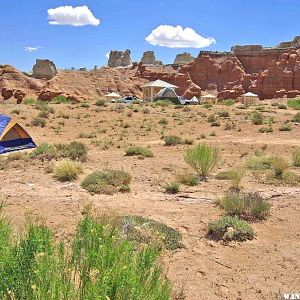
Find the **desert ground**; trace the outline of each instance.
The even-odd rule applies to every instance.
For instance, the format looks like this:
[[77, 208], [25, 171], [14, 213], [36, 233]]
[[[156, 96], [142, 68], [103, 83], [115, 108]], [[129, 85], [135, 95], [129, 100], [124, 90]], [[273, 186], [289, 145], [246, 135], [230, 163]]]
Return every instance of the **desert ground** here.
[[[183, 247], [173, 251], [163, 251], [162, 264], [173, 286], [174, 299], [275, 299], [284, 292], [299, 292], [300, 282], [300, 249], [299, 245], [300, 231], [300, 186], [278, 182], [270, 182], [263, 176], [247, 169], [241, 184], [244, 192], [260, 192], [271, 204], [271, 214], [266, 220], [251, 223], [256, 232], [256, 237], [252, 241], [223, 243], [211, 240], [206, 237], [208, 223], [225, 214], [216, 203], [230, 187], [230, 181], [216, 179], [215, 175], [221, 171], [244, 166], [248, 158], [258, 153], [283, 157], [290, 161], [294, 150], [300, 147], [300, 125], [290, 121], [298, 111], [290, 108], [281, 109], [271, 103], [278, 102], [286, 104], [286, 100], [270, 100], [253, 107], [245, 108], [238, 104], [228, 106], [221, 104], [206, 107], [202, 105], [181, 107], [138, 104], [131, 105], [111, 104], [104, 106], [73, 104], [48, 104], [55, 110], [46, 119], [45, 127], [34, 126], [30, 123], [41, 112], [33, 105], [6, 103], [1, 105], [1, 113], [9, 115], [19, 122], [30, 134], [38, 145], [45, 142], [50, 144], [78, 141], [88, 145], [88, 160], [83, 163], [84, 171], [77, 180], [70, 183], [60, 183], [46, 170], [49, 162], [36, 159], [10, 159], [5, 169], [0, 171], [1, 181], [0, 194], [5, 203], [5, 213], [14, 227], [17, 235], [21, 232], [29, 215], [42, 217], [54, 231], [58, 239], [71, 239], [83, 208], [88, 202], [100, 210], [108, 210], [121, 215], [138, 215], [161, 222], [179, 231], [183, 237]], [[165, 184], [174, 181], [179, 173], [191, 170], [184, 160], [185, 150], [199, 143], [205, 143], [222, 148], [222, 161], [205, 182], [201, 182], [195, 187], [181, 186], [178, 194], [165, 193]], [[123, 169], [133, 176], [130, 192], [111, 195], [92, 195], [80, 187], [81, 180], [93, 171], [107, 168]], [[135, 156], [125, 156], [125, 149], [130, 145], [149, 147], [155, 156], [142, 159]], [[162, 136], [176, 135], [189, 140], [185, 145], [165, 146]], [[254, 110], [261, 111], [267, 124], [254, 125], [248, 116]], [[216, 116], [220, 126], [212, 126], [207, 119], [212, 113]], [[261, 133], [259, 129], [268, 126], [272, 126], [273, 132]], [[291, 126], [291, 131], [278, 130], [288, 121]], [[294, 173], [300, 175], [300, 168], [289, 167]], [[230, 116], [222, 117], [220, 111], [227, 111]]]

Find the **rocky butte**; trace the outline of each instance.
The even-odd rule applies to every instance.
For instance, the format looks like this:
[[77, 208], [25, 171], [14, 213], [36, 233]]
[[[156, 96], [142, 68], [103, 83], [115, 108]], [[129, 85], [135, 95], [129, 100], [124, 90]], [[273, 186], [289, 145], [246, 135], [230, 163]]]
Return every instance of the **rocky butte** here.
[[181, 54], [177, 54], [175, 59], [174, 62], [175, 66], [177, 64], [184, 64], [192, 62], [195, 58], [196, 57], [194, 57], [189, 53], [185, 52]]
[[162, 65], [164, 64], [160, 61], [156, 60], [155, 54], [154, 51], [148, 51], [144, 52], [142, 57], [141, 60], [142, 63], [148, 65]]
[[50, 79], [56, 75], [57, 74], [57, 70], [55, 65], [52, 61], [48, 60], [37, 59], [36, 62], [36, 63], [33, 67], [32, 71], [33, 71], [32, 77], [38, 79]]
[[132, 65], [131, 56], [131, 52], [128, 48], [127, 50], [123, 51], [112, 50], [109, 55], [108, 66], [112, 68], [119, 67], [127, 67], [131, 65]]

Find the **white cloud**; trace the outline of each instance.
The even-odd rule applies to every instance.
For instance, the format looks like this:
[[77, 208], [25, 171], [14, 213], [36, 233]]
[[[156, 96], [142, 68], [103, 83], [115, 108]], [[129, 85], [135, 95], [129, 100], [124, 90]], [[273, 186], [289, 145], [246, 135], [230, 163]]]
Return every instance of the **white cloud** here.
[[203, 37], [190, 27], [184, 28], [181, 26], [160, 25], [155, 29], [145, 38], [147, 42], [151, 44], [156, 46], [160, 46], [172, 48], [203, 48], [216, 43], [215, 39], [211, 37]]
[[60, 6], [60, 7], [48, 9], [48, 14], [49, 24], [52, 25], [62, 25], [81, 26], [90, 25], [97, 26], [100, 24], [100, 20], [96, 18], [87, 6], [80, 6], [76, 7], [68, 6]]
[[105, 55], [107, 59], [108, 59], [111, 51], [107, 52], [109, 53], [105, 53], [107, 54]]
[[29, 47], [24, 47], [24, 50], [27, 52], [33, 52], [37, 51], [40, 47], [33, 47], [27, 46]]

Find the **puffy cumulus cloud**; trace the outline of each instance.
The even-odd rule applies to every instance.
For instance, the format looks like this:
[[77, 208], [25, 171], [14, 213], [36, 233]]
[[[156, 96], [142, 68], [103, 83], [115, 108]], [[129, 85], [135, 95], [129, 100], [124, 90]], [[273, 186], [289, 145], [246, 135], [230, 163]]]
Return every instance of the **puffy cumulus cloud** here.
[[27, 52], [33, 52], [37, 51], [40, 47], [34, 47], [26, 46], [28, 47], [24, 47], [24, 50]]
[[100, 24], [100, 20], [96, 18], [87, 6], [80, 6], [76, 7], [68, 6], [60, 6], [60, 7], [48, 9], [48, 14], [49, 24], [54, 25], [62, 25], [81, 26], [90, 25], [97, 26]]
[[211, 37], [203, 37], [190, 27], [184, 28], [182, 26], [160, 25], [155, 29], [145, 38], [147, 42], [153, 45], [166, 47], [173, 48], [201, 48], [209, 46], [216, 43], [215, 39]]

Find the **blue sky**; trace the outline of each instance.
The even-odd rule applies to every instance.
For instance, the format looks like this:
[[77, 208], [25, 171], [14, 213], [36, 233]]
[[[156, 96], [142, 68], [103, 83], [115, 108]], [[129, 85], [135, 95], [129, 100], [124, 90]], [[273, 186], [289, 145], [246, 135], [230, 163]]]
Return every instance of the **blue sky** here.
[[[78, 1], [60, 0], [0, 0], [0, 64], [11, 64], [21, 70], [31, 70], [36, 58], [46, 58], [54, 61], [58, 68], [85, 67], [91, 68], [95, 65], [101, 66], [107, 63], [106, 53], [112, 49], [121, 50], [130, 49], [132, 53], [132, 61], [139, 61], [144, 51], [149, 50], [154, 50], [158, 59], [170, 64], [174, 59], [176, 54], [186, 51], [196, 55], [202, 50], [230, 50], [231, 45], [242, 44], [262, 44], [266, 46], [271, 46], [283, 41], [291, 40], [295, 35], [300, 35], [299, 17], [300, 13], [300, 0], [187, 0], [183, 1], [165, 0], [153, 0], [149, 1], [141, 0], [82, 0]], [[144, 39], [160, 25], [189, 27], [204, 38], [211, 37], [215, 39], [216, 43], [204, 48], [172, 48], [152, 45]], [[100, 20], [100, 24], [96, 26], [96, 21], [91, 25], [82, 26], [60, 25], [50, 25], [47, 10], [63, 6], [71, 6], [76, 7], [86, 5], [96, 20]], [[25, 47], [38, 48], [31, 52], [25, 51]]]

